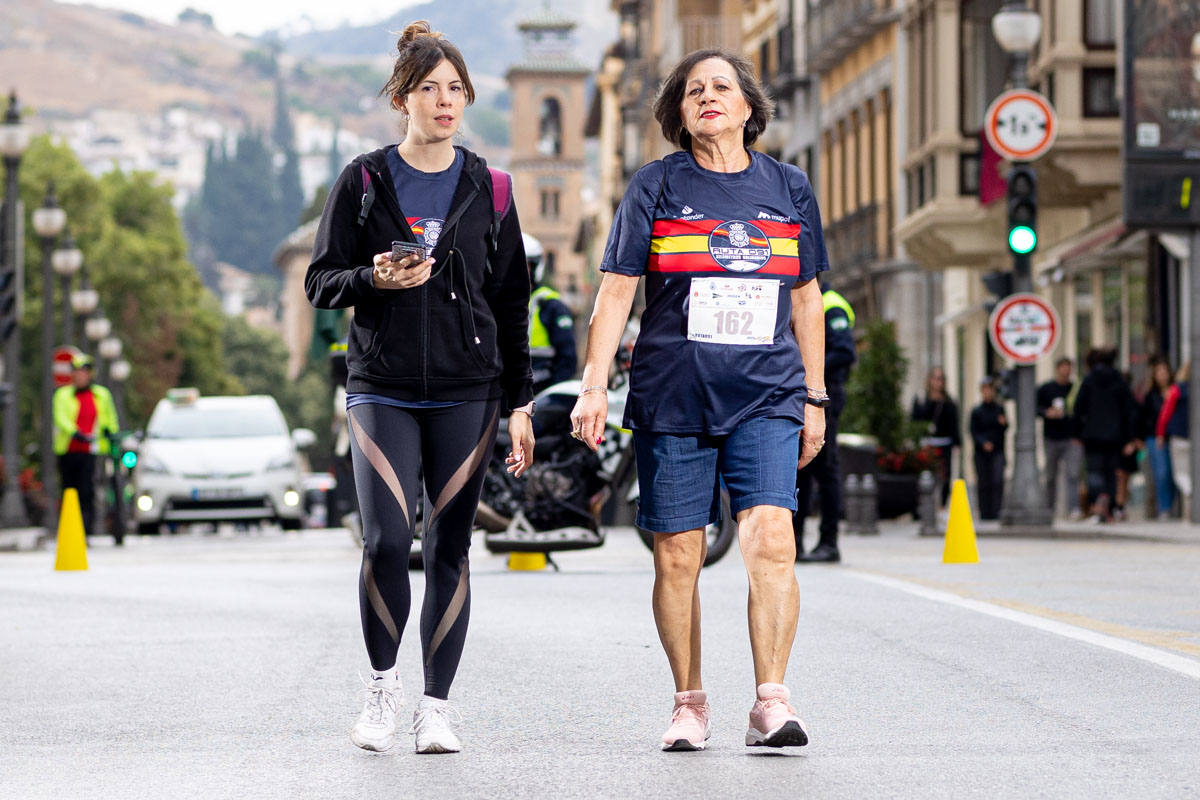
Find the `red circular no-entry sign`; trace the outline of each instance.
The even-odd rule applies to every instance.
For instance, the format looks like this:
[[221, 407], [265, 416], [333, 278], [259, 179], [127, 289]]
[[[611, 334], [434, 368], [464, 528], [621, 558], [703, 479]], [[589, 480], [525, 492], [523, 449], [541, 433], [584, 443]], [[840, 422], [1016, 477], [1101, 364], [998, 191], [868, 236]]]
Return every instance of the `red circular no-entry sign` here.
[[1033, 364], [1050, 353], [1056, 344], [1061, 328], [1059, 318], [1053, 306], [1036, 294], [1021, 293], [1008, 296], [998, 303], [990, 316], [988, 328], [989, 337], [994, 348], [1007, 359], [1018, 364]]
[[71, 379], [71, 363], [74, 357], [81, 352], [73, 346], [60, 346], [53, 351], [52, 362], [52, 371], [54, 386], [59, 387], [69, 384]]

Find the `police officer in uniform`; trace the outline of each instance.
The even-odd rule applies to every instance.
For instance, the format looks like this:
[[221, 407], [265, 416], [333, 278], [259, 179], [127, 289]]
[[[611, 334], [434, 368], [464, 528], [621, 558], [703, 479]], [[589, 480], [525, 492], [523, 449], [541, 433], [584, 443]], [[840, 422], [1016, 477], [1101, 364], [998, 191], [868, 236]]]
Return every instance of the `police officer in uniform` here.
[[574, 320], [568, 307], [562, 302], [560, 294], [546, 282], [548, 277], [545, 273], [544, 252], [541, 242], [528, 234], [522, 233], [533, 288], [529, 302], [530, 352], [533, 374], [533, 389], [535, 394], [556, 383], [571, 379], [577, 370], [577, 361]]
[[[793, 528], [796, 545], [796, 561], [804, 563], [839, 562], [838, 529], [842, 501], [841, 484], [836, 442], [838, 420], [846, 401], [845, 385], [856, 356], [853, 334], [855, 316], [851, 305], [836, 291], [826, 288], [823, 292], [825, 327], [825, 376], [830, 405], [825, 409], [826, 429], [825, 437], [827, 444], [806, 467], [797, 472], [798, 508], [793, 518]], [[814, 478], [817, 483], [821, 513], [819, 542], [811, 552], [805, 553], [803, 547], [804, 524], [809, 511]]]

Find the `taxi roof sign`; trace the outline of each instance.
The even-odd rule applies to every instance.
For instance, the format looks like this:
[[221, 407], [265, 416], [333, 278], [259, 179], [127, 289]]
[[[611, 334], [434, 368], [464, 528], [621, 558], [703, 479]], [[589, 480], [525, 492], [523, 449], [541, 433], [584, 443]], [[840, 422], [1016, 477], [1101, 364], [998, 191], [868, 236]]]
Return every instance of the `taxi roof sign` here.
[[194, 387], [179, 387], [168, 389], [166, 395], [166, 399], [171, 403], [178, 406], [195, 404], [200, 397], [200, 393], [198, 389]]

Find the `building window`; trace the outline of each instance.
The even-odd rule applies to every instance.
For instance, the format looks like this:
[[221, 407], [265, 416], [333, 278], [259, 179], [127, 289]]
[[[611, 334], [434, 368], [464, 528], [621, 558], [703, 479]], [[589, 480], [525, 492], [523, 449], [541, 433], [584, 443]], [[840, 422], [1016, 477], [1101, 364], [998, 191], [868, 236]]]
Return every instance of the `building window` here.
[[1091, 48], [1106, 49], [1115, 48], [1116, 32], [1116, 0], [1084, 0], [1084, 35], [1087, 46]]
[[559, 190], [555, 189], [542, 189], [540, 197], [541, 199], [541, 217], [548, 219], [558, 219], [560, 211], [559, 196]]
[[546, 250], [543, 257], [544, 263], [544, 279], [548, 280], [555, 275], [556, 259], [556, 253], [552, 250]]
[[548, 157], [559, 157], [562, 152], [562, 133], [561, 108], [557, 99], [552, 97], [543, 98], [539, 123], [539, 128], [537, 148], [539, 154]]
[[961, 129], [964, 136], [974, 136], [982, 129], [986, 111], [991, 102], [1004, 90], [1008, 69], [1008, 56], [996, 41], [991, 29], [991, 20], [1002, 7], [1002, 0], [964, 0], [962, 7], [960, 55], [961, 101]]
[[1083, 113], [1085, 117], [1120, 117], [1120, 108], [1116, 93], [1116, 68], [1084, 68], [1082, 72], [1083, 88]]
[[961, 196], [979, 196], [980, 186], [981, 157], [979, 153], [963, 153], [959, 155], [960, 161], [959, 192]]

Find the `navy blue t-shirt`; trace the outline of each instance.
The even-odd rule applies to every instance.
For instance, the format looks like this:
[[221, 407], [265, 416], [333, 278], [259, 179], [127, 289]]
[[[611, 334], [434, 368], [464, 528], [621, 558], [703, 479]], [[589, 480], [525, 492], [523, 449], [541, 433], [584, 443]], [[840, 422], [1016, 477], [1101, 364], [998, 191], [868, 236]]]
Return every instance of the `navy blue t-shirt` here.
[[415, 236], [431, 252], [440, 235], [459, 181], [464, 161], [462, 152], [456, 149], [454, 163], [442, 172], [428, 173], [417, 170], [404, 161], [396, 147], [391, 147], [387, 153], [387, 164], [392, 176], [397, 199]]
[[[625, 426], [658, 433], [727, 435], [743, 420], [758, 417], [785, 417], [803, 423], [805, 390], [802, 358], [791, 327], [791, 288], [829, 268], [819, 212], [807, 175], [799, 168], [751, 151], [751, 165], [740, 173], [720, 173], [702, 169], [689, 152], [677, 152], [641, 168], [633, 177], [615, 217], [600, 270], [631, 276], [646, 275], [646, 304], [634, 353]], [[705, 341], [702, 330], [737, 333], [743, 315], [737, 311], [713, 311], [713, 303], [750, 303], [772, 294], [778, 281], [773, 331], [760, 319], [757, 332], [767, 331], [758, 342], [736, 344]], [[695, 333], [689, 339], [689, 312], [696, 305]], [[699, 327], [704, 315], [721, 318]]]

